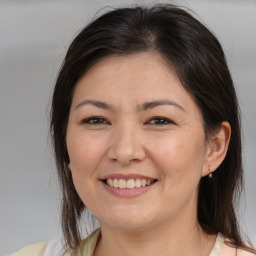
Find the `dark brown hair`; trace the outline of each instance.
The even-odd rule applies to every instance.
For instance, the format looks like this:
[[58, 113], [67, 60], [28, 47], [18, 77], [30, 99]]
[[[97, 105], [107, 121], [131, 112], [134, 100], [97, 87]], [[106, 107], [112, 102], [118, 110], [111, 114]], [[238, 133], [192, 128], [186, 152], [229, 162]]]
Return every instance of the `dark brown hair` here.
[[161, 55], [175, 70], [184, 87], [191, 95], [202, 112], [206, 137], [218, 130], [222, 121], [228, 121], [233, 129], [227, 154], [223, 162], [214, 173], [214, 177], [210, 179], [203, 177], [200, 182], [198, 200], [198, 220], [202, 228], [206, 233], [213, 234], [220, 232], [231, 240], [232, 245], [256, 253], [253, 249], [247, 247], [241, 236], [236, 215], [236, 209], [237, 199], [241, 191], [243, 180], [243, 174], [241, 152], [241, 135], [238, 103], [233, 83], [221, 45], [213, 34], [195, 18], [185, 10], [172, 5], [156, 5], [149, 8], [140, 6], [116, 9], [104, 14], [85, 27], [74, 39], [69, 48], [57, 79], [52, 99], [51, 130], [59, 178], [62, 190], [62, 227], [68, 248], [73, 249], [77, 248], [81, 240], [79, 229], [81, 216], [85, 208], [75, 189], [70, 171], [68, 169], [69, 157], [66, 144], [66, 133], [74, 87], [81, 76], [98, 61], [108, 56], [115, 55], [127, 55], [142, 52], [155, 52]]

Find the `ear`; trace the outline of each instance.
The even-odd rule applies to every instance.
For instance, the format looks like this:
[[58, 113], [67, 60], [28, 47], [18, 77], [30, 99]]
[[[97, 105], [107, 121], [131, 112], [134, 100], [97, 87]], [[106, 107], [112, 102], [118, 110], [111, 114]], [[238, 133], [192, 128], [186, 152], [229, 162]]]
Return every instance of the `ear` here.
[[202, 176], [205, 176], [215, 171], [220, 165], [224, 159], [226, 155], [228, 148], [231, 135], [231, 128], [230, 124], [226, 121], [224, 121], [223, 123], [222, 121], [219, 131], [208, 139], [205, 160], [202, 172]]

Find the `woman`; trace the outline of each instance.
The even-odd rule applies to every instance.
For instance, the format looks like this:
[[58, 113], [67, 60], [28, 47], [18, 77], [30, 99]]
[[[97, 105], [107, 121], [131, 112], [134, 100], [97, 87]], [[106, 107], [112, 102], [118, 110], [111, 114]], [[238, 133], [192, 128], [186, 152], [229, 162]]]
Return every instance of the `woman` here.
[[[151, 8], [140, 7], [117, 9], [103, 15], [84, 28], [73, 41], [68, 51], [57, 80], [52, 101], [51, 128], [58, 172], [62, 187], [62, 227], [65, 240], [64, 247], [59, 243], [45, 243], [28, 247], [13, 255], [61, 255], [65, 254], [93, 256], [124, 255], [187, 255], [205, 256], [254, 255], [256, 251], [242, 240], [236, 215], [235, 204], [242, 185], [243, 175], [241, 153], [241, 137], [238, 104], [232, 80], [219, 42], [207, 28], [185, 11], [172, 5], [157, 5]], [[79, 230], [80, 219], [86, 207], [99, 219], [100, 228], [82, 241]]]

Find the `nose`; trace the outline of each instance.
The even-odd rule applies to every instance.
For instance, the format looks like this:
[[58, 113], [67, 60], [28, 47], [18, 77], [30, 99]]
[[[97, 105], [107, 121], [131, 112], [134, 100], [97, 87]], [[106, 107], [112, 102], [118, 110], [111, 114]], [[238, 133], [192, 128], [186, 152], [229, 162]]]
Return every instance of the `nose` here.
[[118, 162], [122, 165], [128, 165], [134, 162], [139, 162], [143, 160], [145, 158], [146, 154], [145, 150], [142, 144], [142, 137], [139, 133], [137, 128], [135, 127], [125, 127], [114, 130], [113, 129], [113, 133], [110, 146], [108, 150], [108, 158], [114, 161]]

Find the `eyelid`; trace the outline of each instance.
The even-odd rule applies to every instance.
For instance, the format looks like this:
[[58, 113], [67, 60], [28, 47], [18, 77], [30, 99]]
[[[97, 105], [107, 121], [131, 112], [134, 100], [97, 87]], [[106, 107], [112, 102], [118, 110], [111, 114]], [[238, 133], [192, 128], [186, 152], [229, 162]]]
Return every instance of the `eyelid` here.
[[[176, 124], [169, 118], [168, 118], [161, 116], [154, 116], [156, 117], [151, 117], [146, 123], [146, 124], [153, 125], [157, 125], [162, 126], [172, 124]], [[150, 122], [154, 120], [159, 120], [157, 121], [161, 120], [165, 122], [164, 123], [158, 124], [151, 124]]]
[[[101, 116], [92, 116], [85, 118], [81, 120], [82, 121], [78, 123], [82, 124], [95, 125], [101, 125], [110, 124], [110, 122], [105, 118]], [[100, 118], [103, 122], [95, 123], [90, 123], [90, 120], [97, 120], [97, 118], [99, 122]]]
[[[86, 125], [84, 124], [91, 125], [103, 125], [110, 124], [110, 122], [105, 117], [101, 116], [92, 116], [85, 118], [80, 121], [79, 124]], [[144, 123], [147, 125], [165, 126], [170, 124], [174, 124], [176, 123], [169, 118], [161, 116], [155, 116], [150, 118]], [[151, 123], [152, 121], [156, 121], [156, 123]], [[91, 121], [93, 122], [90, 122]], [[95, 121], [97, 122], [94, 122]], [[158, 122], [160, 123], [157, 123]]]

